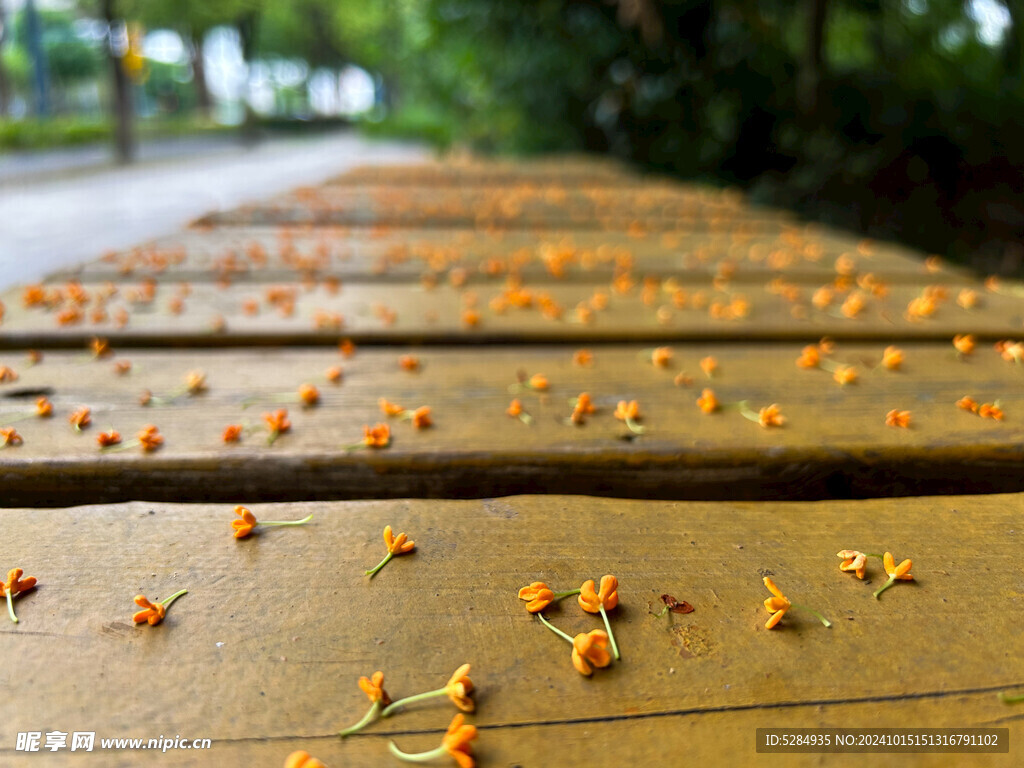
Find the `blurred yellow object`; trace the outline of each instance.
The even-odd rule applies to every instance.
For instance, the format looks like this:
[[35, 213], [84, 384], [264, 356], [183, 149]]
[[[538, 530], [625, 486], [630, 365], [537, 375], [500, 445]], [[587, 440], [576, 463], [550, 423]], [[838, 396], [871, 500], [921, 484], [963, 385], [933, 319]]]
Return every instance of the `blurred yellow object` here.
[[128, 35], [128, 49], [122, 57], [121, 62], [127, 75], [136, 83], [143, 83], [148, 79], [149, 70], [142, 52], [142, 39], [145, 32], [140, 24], [129, 24]]

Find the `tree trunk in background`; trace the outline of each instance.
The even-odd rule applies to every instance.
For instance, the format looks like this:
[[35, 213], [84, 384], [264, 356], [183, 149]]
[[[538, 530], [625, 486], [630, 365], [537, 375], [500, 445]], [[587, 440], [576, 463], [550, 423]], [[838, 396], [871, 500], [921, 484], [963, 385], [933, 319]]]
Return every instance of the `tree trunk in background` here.
[[808, 26], [807, 48], [803, 65], [798, 76], [797, 96], [801, 114], [810, 121], [815, 119], [820, 101], [820, 92], [823, 73], [826, 14], [826, 0], [807, 0], [808, 8]]
[[102, 15], [108, 26], [108, 43], [107, 48], [108, 60], [112, 76], [113, 94], [113, 108], [115, 123], [115, 148], [117, 160], [122, 163], [130, 163], [134, 158], [136, 149], [133, 127], [133, 117], [131, 84], [122, 64], [123, 51], [116, 51], [114, 46], [113, 31], [118, 20], [115, 7], [115, 0], [102, 0]]
[[8, 114], [12, 97], [12, 93], [10, 80], [3, 65], [3, 51], [5, 43], [10, 36], [10, 30], [7, 24], [3, 0], [0, 0], [0, 118], [4, 117]]
[[[248, 89], [250, 81], [250, 73], [256, 50], [258, 15], [257, 11], [251, 11], [240, 18], [236, 25], [240, 35], [243, 58], [246, 64], [247, 70], [246, 84]], [[249, 102], [248, 93], [243, 97], [244, 119], [242, 130], [243, 139], [248, 142], [256, 142], [260, 136], [257, 121], [257, 116]]]
[[209, 119], [212, 113], [213, 103], [206, 79], [205, 70], [205, 63], [203, 53], [203, 42], [205, 34], [191, 29], [188, 37], [190, 48], [191, 64], [198, 109], [203, 119]]

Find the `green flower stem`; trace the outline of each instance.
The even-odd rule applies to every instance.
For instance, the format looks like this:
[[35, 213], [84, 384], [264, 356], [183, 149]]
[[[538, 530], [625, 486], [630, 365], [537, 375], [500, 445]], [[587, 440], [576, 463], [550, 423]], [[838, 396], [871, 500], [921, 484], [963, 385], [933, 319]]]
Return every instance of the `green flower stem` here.
[[371, 569], [364, 572], [364, 575], [372, 577], [378, 572], [394, 557], [394, 553], [389, 551], [382, 561], [378, 565]]
[[555, 627], [539, 612], [536, 615], [544, 625], [571, 644], [573, 644], [573, 639], [565, 633]]
[[188, 592], [188, 589], [182, 589], [169, 597], [159, 602], [166, 608], [170, 606], [176, 599]]
[[381, 713], [382, 718], [387, 717], [392, 713], [403, 706], [420, 701], [442, 696], [447, 694], [447, 687], [403, 698], [394, 702], [384, 709]]
[[602, 604], [599, 609], [606, 628], [612, 648], [613, 654], [616, 660], [620, 660], [621, 658], [619, 650], [605, 609]]
[[34, 412], [30, 413], [19, 414], [5, 419], [4, 418], [4, 422], [8, 424], [15, 423], [27, 420], [38, 416], [38, 414]]
[[891, 576], [888, 581], [881, 587], [876, 591], [873, 594], [876, 600], [880, 599], [880, 594], [892, 586], [897, 580]]
[[561, 592], [553, 592], [554, 599], [562, 599], [566, 597], [580, 594], [581, 589], [577, 588], [577, 589]]
[[423, 763], [432, 761], [445, 755], [448, 752], [443, 744], [437, 748], [428, 752], [418, 753], [403, 753], [392, 740], [389, 744], [389, 750], [391, 754], [400, 759], [407, 762]]
[[300, 520], [290, 521], [259, 521], [259, 526], [282, 526], [301, 525], [309, 522], [314, 517], [312, 512], [308, 516]]
[[638, 424], [631, 418], [626, 418], [625, 421], [626, 426], [635, 434], [644, 434], [644, 427]]
[[373, 702], [370, 708], [364, 717], [359, 722], [352, 726], [339, 732], [339, 736], [343, 738], [364, 728], [375, 720], [376, 720], [380, 712], [381, 707], [380, 700]]
[[820, 620], [823, 625], [827, 628], [832, 626], [832, 622], [825, 618], [822, 614], [815, 610], [806, 606], [800, 605], [795, 603], [791, 603], [792, 607], [807, 611], [815, 615]]
[[521, 421], [528, 426], [532, 424], [533, 420], [531, 416], [527, 412], [523, 412], [518, 415], [518, 417]]
[[10, 590], [5, 590], [8, 609], [9, 615], [13, 623], [18, 623], [19, 621], [17, 617], [14, 612], [13, 603], [13, 597]]
[[1002, 692], [998, 694], [998, 698], [1003, 702], [1009, 704], [1015, 703], [1024, 702], [1024, 694], [1020, 695], [1008, 695]]
[[736, 403], [736, 407], [739, 408], [740, 412], [743, 417], [756, 423], [760, 423], [760, 418], [758, 413], [749, 408], [749, 400], [744, 400]]
[[102, 453], [116, 453], [131, 449], [141, 445], [141, 441], [136, 439], [106, 447], [100, 449]]

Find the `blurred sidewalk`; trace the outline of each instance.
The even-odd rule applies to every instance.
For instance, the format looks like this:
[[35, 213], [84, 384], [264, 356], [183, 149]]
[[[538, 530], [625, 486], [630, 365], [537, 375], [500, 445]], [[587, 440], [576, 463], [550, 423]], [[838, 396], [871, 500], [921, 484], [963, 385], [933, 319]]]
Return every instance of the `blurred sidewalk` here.
[[[30, 183], [87, 172], [117, 168], [112, 145], [108, 142], [41, 150], [30, 150], [0, 153], [0, 189], [16, 184]], [[146, 139], [139, 144], [137, 162], [144, 163], [179, 158], [186, 156], [195, 157], [237, 150], [244, 146], [238, 134], [208, 134], [202, 135]]]
[[[95, 148], [46, 153], [51, 157], [22, 158], [0, 170], [0, 289], [37, 280], [55, 269], [99, 257], [107, 250], [127, 247], [177, 230], [201, 214], [264, 198], [300, 185], [315, 183], [360, 164], [413, 162], [427, 158], [428, 150], [410, 144], [369, 141], [350, 131], [304, 137], [271, 138], [250, 148], [220, 137], [162, 142], [141, 154], [142, 161], [129, 167], [96, 166]], [[33, 162], [43, 178], [24, 173]], [[62, 156], [66, 162], [64, 172], [54, 174]]]

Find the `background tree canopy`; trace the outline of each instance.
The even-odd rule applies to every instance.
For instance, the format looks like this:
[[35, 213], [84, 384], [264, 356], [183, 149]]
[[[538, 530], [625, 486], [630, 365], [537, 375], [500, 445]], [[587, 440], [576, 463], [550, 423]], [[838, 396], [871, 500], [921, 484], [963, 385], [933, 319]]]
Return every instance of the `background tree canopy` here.
[[379, 17], [361, 14], [362, 26], [352, 23], [354, 9], [343, 3], [334, 18], [353, 55], [384, 74], [391, 89], [394, 129], [480, 149], [513, 152], [579, 149], [611, 153], [663, 172], [746, 188], [754, 200], [797, 209], [814, 218], [885, 237], [897, 237], [926, 250], [962, 258], [970, 254], [984, 270], [1020, 270], [1024, 215], [1021, 193], [1024, 144], [1018, 140], [1023, 112], [1021, 3], [995, 0], [806, 0], [797, 4], [775, 0], [464, 0], [388, 1]]

